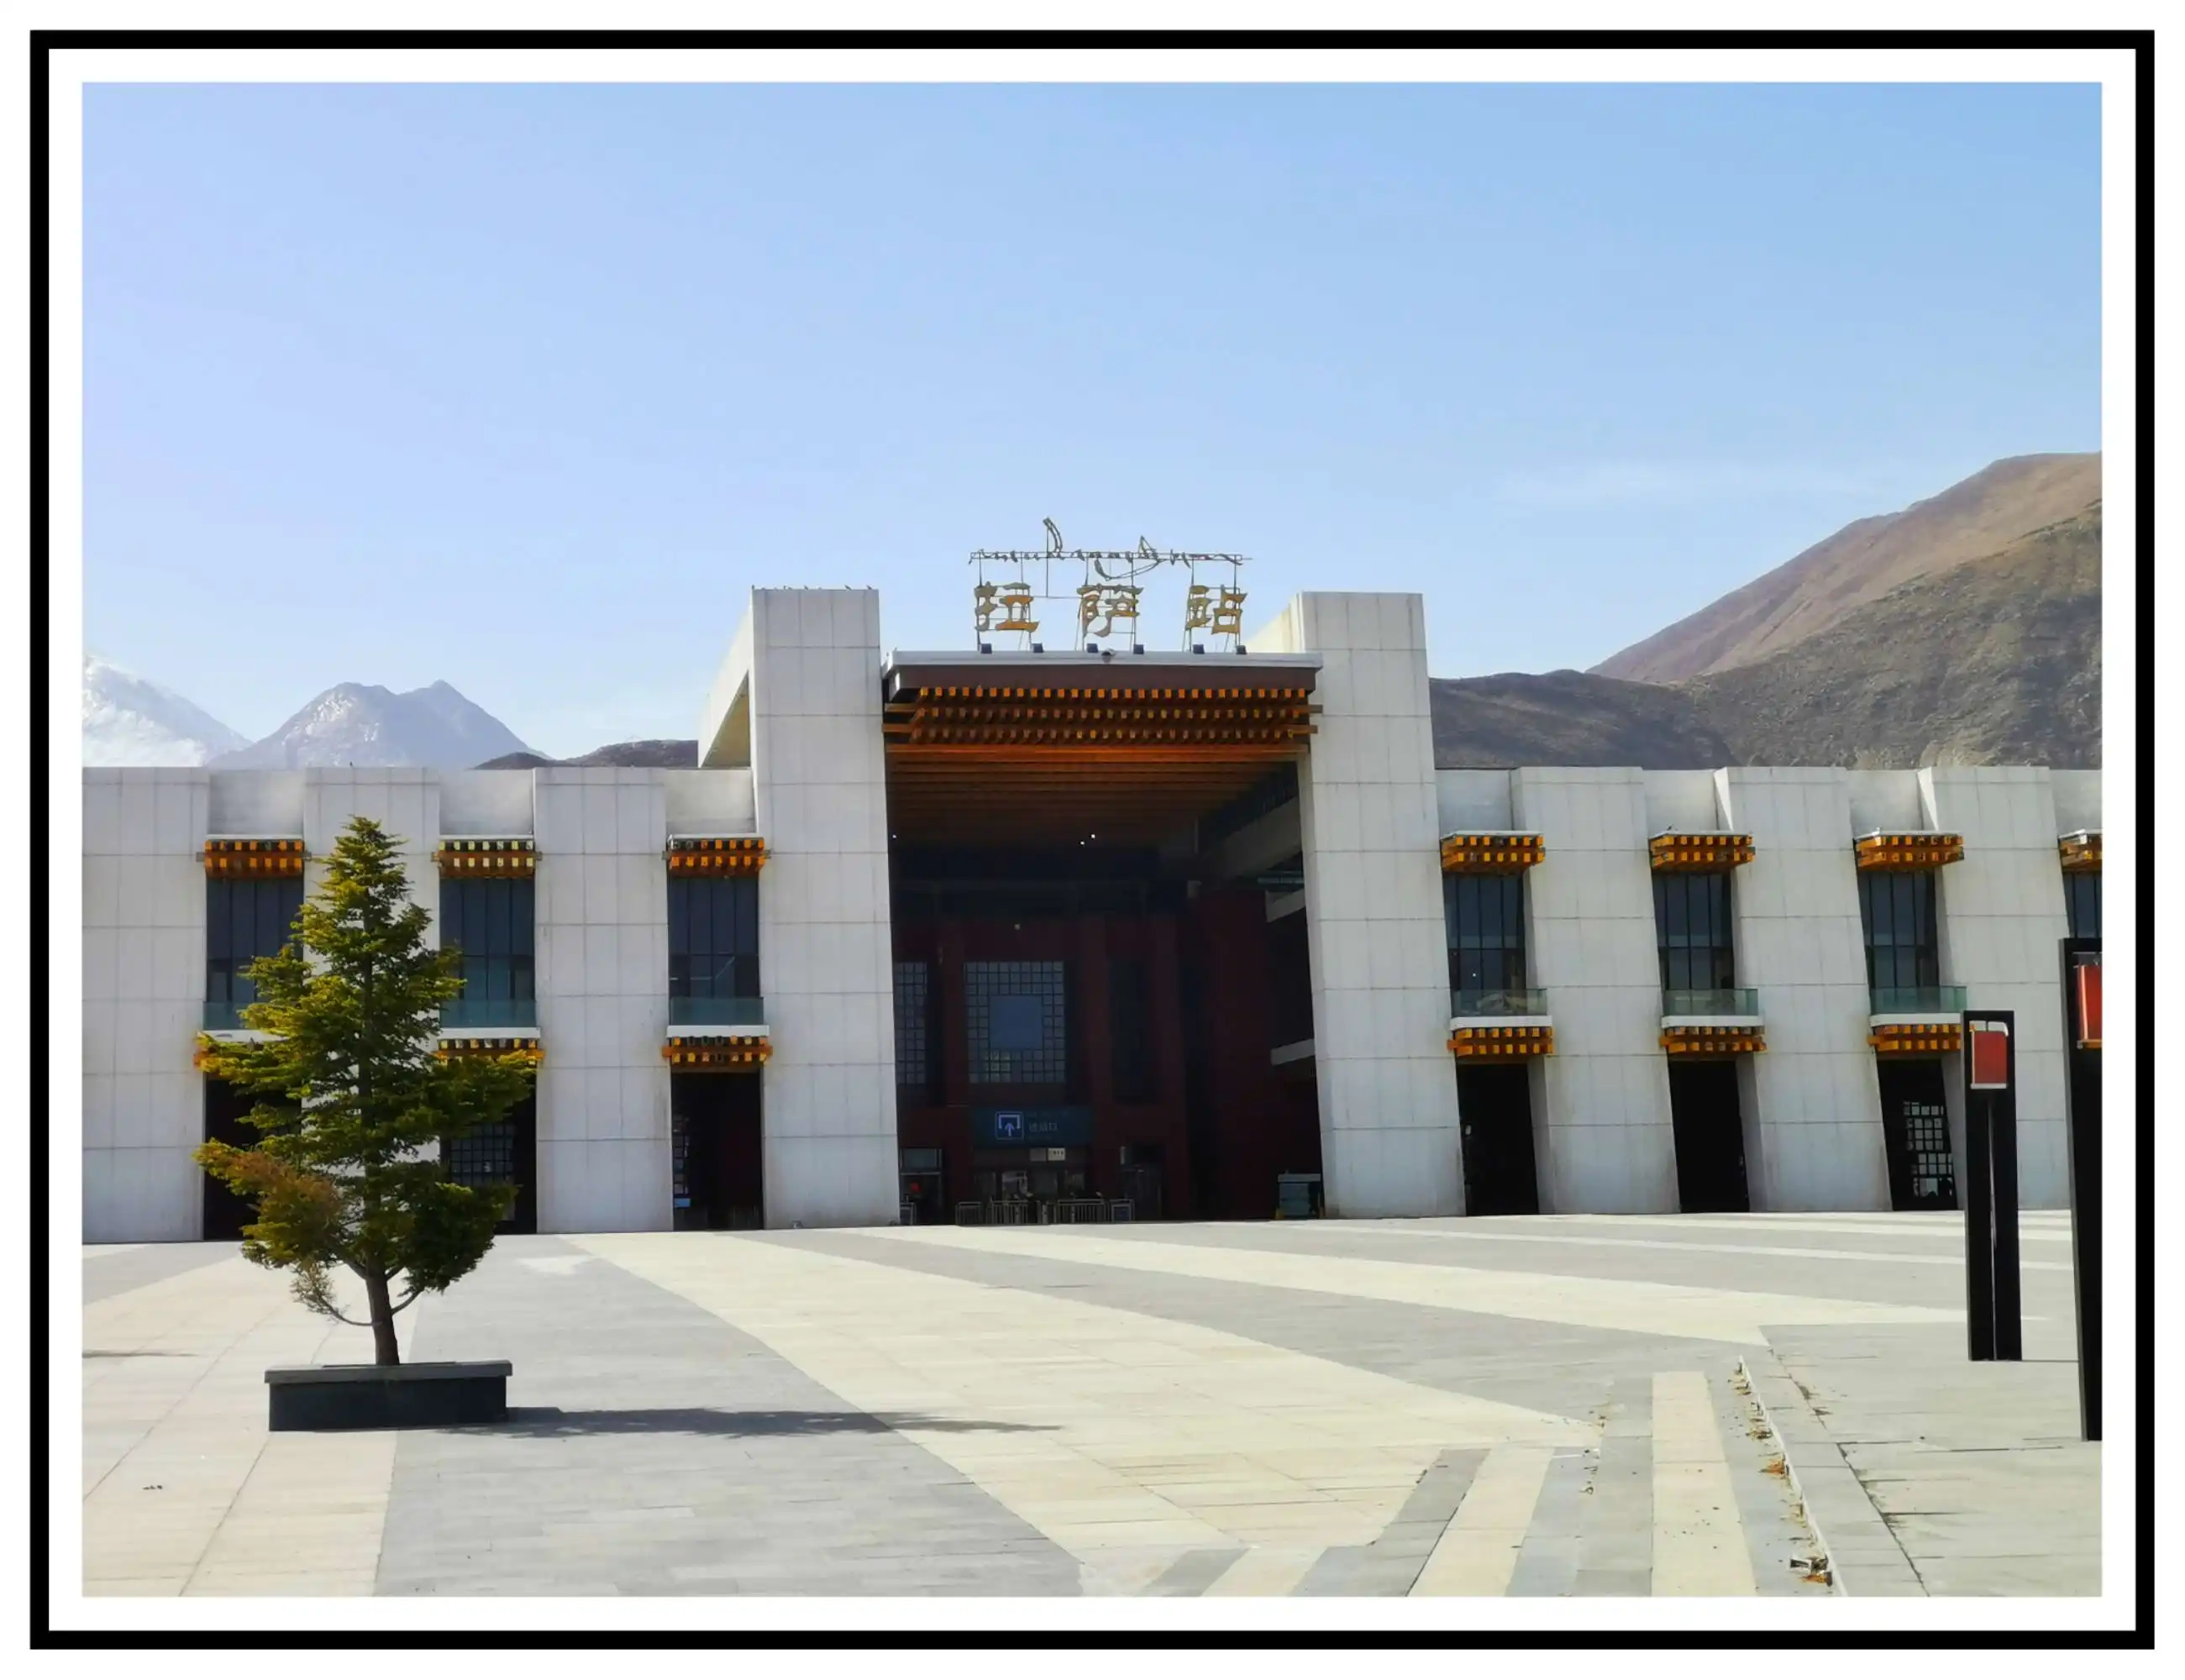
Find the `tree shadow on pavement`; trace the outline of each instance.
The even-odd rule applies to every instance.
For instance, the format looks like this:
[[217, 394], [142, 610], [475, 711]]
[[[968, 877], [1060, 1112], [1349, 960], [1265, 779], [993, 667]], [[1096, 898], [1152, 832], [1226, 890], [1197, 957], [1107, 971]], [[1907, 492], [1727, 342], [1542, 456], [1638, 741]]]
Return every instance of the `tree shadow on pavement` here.
[[902, 1430], [938, 1432], [1020, 1432], [1051, 1431], [1053, 1426], [974, 1419], [928, 1416], [921, 1414], [795, 1410], [734, 1410], [700, 1408], [565, 1410], [551, 1407], [511, 1407], [503, 1423], [457, 1427], [449, 1432], [543, 1437], [629, 1434], [679, 1434], [713, 1437], [750, 1437], [887, 1433]]

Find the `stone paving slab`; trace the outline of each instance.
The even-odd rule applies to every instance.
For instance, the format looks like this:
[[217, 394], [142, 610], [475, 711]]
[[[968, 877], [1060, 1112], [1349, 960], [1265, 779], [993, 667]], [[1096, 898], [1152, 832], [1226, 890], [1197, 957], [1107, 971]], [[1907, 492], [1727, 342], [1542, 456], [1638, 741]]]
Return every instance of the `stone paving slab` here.
[[83, 1252], [82, 1271], [83, 1299], [87, 1305], [237, 1256], [239, 1247], [234, 1243], [191, 1242], [118, 1245], [87, 1247]]
[[[404, 1433], [398, 1454], [377, 1589], [392, 1593], [729, 1591], [751, 1593], [1075, 1593], [1080, 1586], [1075, 1560], [898, 1432], [907, 1423], [992, 1435], [1035, 1426], [995, 1419], [925, 1420], [872, 1415], [851, 1406], [749, 1337], [675, 1295], [550, 1237], [499, 1244], [508, 1253], [450, 1292], [421, 1331], [417, 1356], [509, 1358], [511, 1418], [505, 1426]], [[575, 1259], [575, 1266], [522, 1264]]]
[[2079, 1440], [2076, 1365], [2052, 1351], [2070, 1332], [2070, 1324], [2027, 1327], [2028, 1353], [2052, 1353], [2018, 1362], [1970, 1362], [1959, 1341], [1909, 1335], [1891, 1326], [1771, 1329], [1774, 1369], [1755, 1368], [1756, 1387], [1781, 1429], [1809, 1506], [1851, 1592], [1904, 1591], [1903, 1571], [1929, 1595], [1981, 1595], [2039, 1590], [2060, 1596], [2100, 1593], [2100, 1445]]
[[[1952, 1381], [1950, 1233], [1934, 1220], [1422, 1221], [1131, 1228], [1027, 1233], [995, 1248], [859, 1231], [504, 1239], [474, 1276], [403, 1316], [409, 1358], [509, 1358], [512, 1417], [495, 1428], [268, 1437], [261, 1369], [354, 1347], [217, 1244], [87, 1253], [87, 1283], [122, 1283], [87, 1303], [87, 1576], [102, 1593], [979, 1596], [1506, 1593], [1525, 1597], [1707, 1592], [1825, 1597], [1831, 1587], [1791, 1566], [1823, 1549], [1800, 1513], [1801, 1493], [1819, 1521], [1829, 1490], [1770, 1468], [1826, 1449], [1870, 1532], [1835, 1524], [1825, 1543], [1846, 1591], [1895, 1566], [1910, 1590], [2037, 1593], [2098, 1573], [2098, 1533], [2071, 1398], [2058, 1435], [2055, 1376], [2028, 1365], [1987, 1378], [1978, 1440], [1920, 1423]], [[2068, 1293], [2046, 1273], [2026, 1277], [2029, 1353], [2069, 1345]], [[1766, 1324], [1754, 1303], [1799, 1298], [1824, 1319], [1914, 1317], [1923, 1323]], [[1621, 1301], [1645, 1303], [1653, 1331], [1616, 1321]], [[1908, 1347], [1938, 1359], [1927, 1376], [1905, 1362]], [[1476, 1288], [1497, 1310], [1464, 1309]]]

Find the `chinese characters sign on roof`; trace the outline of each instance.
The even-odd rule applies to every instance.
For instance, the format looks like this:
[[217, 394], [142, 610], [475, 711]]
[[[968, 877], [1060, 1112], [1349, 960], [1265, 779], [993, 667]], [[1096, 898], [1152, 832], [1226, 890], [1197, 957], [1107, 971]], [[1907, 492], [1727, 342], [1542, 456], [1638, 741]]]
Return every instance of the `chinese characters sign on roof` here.
[[996, 633], [1017, 634], [1028, 645], [1045, 624], [1059, 640], [1074, 624], [1076, 645], [1115, 639], [1128, 646], [1143, 645], [1147, 578], [1165, 567], [1185, 572], [1180, 645], [1238, 645], [1246, 594], [1240, 584], [1244, 556], [1229, 553], [1158, 550], [1142, 537], [1135, 550], [1068, 550], [1054, 522], [1047, 520], [1047, 545], [1040, 550], [977, 550], [970, 557], [979, 575], [974, 588], [975, 627], [981, 644]]

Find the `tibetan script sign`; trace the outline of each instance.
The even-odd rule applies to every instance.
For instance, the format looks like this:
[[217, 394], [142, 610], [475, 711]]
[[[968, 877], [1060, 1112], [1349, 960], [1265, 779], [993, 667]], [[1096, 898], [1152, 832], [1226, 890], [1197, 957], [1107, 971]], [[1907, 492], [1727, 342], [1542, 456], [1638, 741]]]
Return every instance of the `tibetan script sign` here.
[[[1244, 556], [1232, 553], [1159, 550], [1142, 537], [1135, 550], [1068, 550], [1054, 522], [1048, 520], [1046, 548], [1036, 550], [976, 550], [970, 559], [979, 572], [974, 589], [975, 628], [981, 641], [994, 633], [1015, 633], [1028, 641], [1058, 615], [1042, 603], [1065, 605], [1074, 596], [1076, 640], [1090, 645], [1111, 638], [1134, 647], [1140, 645], [1147, 589], [1141, 580], [1164, 568], [1182, 568], [1186, 574], [1180, 646], [1204, 645], [1210, 639], [1232, 647], [1240, 645], [1246, 594], [1240, 583]], [[1214, 573], [1218, 582], [1201, 582], [1201, 568]]]

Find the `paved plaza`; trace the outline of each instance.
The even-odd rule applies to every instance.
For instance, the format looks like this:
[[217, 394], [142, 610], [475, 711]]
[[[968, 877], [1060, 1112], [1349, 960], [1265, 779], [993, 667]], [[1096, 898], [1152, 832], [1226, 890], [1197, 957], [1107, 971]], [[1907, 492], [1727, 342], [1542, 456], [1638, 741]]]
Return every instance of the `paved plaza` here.
[[2098, 1593], [2098, 1448], [2078, 1442], [2066, 1218], [2025, 1216], [2026, 1364], [1973, 1366], [1964, 1361], [1961, 1222], [1950, 1214], [1598, 1217], [505, 1238], [473, 1276], [400, 1319], [405, 1359], [510, 1359], [510, 1420], [491, 1428], [269, 1436], [264, 1370], [368, 1359], [368, 1334], [313, 1318], [231, 1245], [145, 1245], [84, 1250], [84, 1584], [104, 1594], [1781, 1595]]

